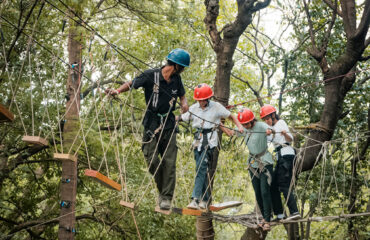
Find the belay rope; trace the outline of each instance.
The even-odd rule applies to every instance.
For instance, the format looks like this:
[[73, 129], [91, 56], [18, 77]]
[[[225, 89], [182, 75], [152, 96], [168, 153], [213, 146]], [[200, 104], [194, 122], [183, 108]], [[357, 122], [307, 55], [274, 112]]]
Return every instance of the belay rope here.
[[152, 104], [153, 108], [157, 108], [159, 96], [159, 71], [157, 72], [158, 71], [154, 72], [154, 77], [153, 94], [153, 100]]

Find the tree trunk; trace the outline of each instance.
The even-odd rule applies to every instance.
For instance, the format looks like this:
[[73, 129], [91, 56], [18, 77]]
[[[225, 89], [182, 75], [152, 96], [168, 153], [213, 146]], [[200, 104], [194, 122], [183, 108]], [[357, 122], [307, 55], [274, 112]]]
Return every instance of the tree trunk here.
[[[72, 149], [70, 154], [74, 154], [74, 152], [72, 144], [78, 132], [79, 126], [80, 91], [80, 81], [82, 45], [78, 35], [78, 26], [73, 20], [68, 21], [70, 25], [68, 40], [69, 68], [67, 84], [66, 83], [67, 93], [66, 113], [65, 118], [66, 122], [64, 126], [63, 139], [63, 145], [64, 153], [69, 153], [70, 149]], [[61, 205], [58, 238], [61, 239], [74, 239], [75, 231], [75, 211], [77, 187], [77, 161], [64, 160], [62, 163], [62, 179], [69, 179], [69, 183], [61, 183]], [[72, 19], [74, 15], [71, 10], [69, 13]]]
[[[252, 20], [252, 16], [255, 12], [268, 6], [271, 0], [265, 0], [261, 2], [254, 0], [251, 1], [247, 0], [241, 0], [237, 1], [238, 9], [238, 14], [233, 23], [225, 25], [222, 30], [223, 38], [221, 36], [221, 32], [218, 31], [216, 22], [219, 14], [219, 0], [205, 0], [204, 3], [206, 7], [206, 16], [204, 20], [212, 42], [212, 46], [217, 56], [217, 64], [214, 88], [214, 94], [215, 100], [226, 106], [228, 102], [230, 94], [230, 81], [231, 71], [234, 65], [233, 58], [234, 53], [240, 37]], [[203, 229], [209, 229], [207, 233], [214, 233], [213, 227], [211, 218], [210, 220], [201, 222], [201, 217], [197, 217], [197, 235], [198, 239], [206, 239], [200, 237], [199, 234]], [[217, 169], [218, 150], [214, 152], [214, 164], [213, 169]], [[209, 239], [214, 239], [214, 234], [209, 234]]]
[[332, 28], [335, 21], [336, 11], [334, 11], [332, 20], [325, 34], [325, 38], [322, 45], [317, 46], [312, 21], [309, 11], [308, 5], [305, 6], [308, 21], [312, 47], [308, 49], [309, 54], [317, 61], [321, 68], [325, 84], [325, 101], [318, 128], [310, 133], [309, 139], [304, 146], [309, 147], [310, 151], [305, 151], [302, 166], [302, 171], [306, 171], [312, 169], [320, 152], [321, 148], [317, 141], [323, 142], [331, 140], [342, 110], [342, 106], [347, 93], [351, 88], [356, 79], [355, 68], [357, 63], [363, 59], [362, 55], [367, 47], [370, 43], [370, 38], [366, 39], [367, 34], [370, 22], [370, 0], [366, 0], [360, 23], [356, 25], [356, 20], [357, 16], [355, 2], [352, 0], [344, 0], [340, 2], [342, 10], [342, 15], [345, 34], [347, 42], [344, 53], [329, 65], [326, 58], [327, 50], [327, 46]]
[[[367, 162], [366, 156], [370, 142], [370, 138], [369, 134], [366, 141], [361, 148], [361, 152], [357, 154], [355, 154], [353, 158], [351, 160], [351, 174], [350, 203], [348, 207], [348, 210], [350, 214], [355, 213], [357, 209], [356, 200], [357, 202], [357, 197], [358, 193], [362, 186], [361, 186], [359, 182], [358, 177], [357, 165], [359, 161], [363, 162], [364, 166], [366, 166]], [[348, 224], [348, 234], [351, 240], [357, 240], [360, 238], [358, 229], [356, 227], [354, 223], [354, 219], [349, 219]], [[368, 127], [368, 131], [370, 131], [370, 108], [369, 106], [368, 111], [367, 121]], [[368, 204], [367, 209], [369, 206]]]
[[267, 234], [267, 232], [263, 232], [259, 230], [256, 230], [251, 228], [247, 228], [242, 237], [241, 236], [241, 240], [264, 240], [266, 238]]

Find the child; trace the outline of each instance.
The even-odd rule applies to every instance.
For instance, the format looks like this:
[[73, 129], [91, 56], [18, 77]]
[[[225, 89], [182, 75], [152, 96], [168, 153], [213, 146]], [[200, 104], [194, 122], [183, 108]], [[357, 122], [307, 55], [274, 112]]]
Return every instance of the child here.
[[279, 118], [274, 107], [270, 105], [264, 105], [260, 111], [260, 116], [263, 121], [270, 126], [272, 126], [275, 133], [272, 139], [277, 155], [277, 163], [273, 173], [273, 179], [271, 187], [271, 192], [273, 199], [272, 203], [274, 212], [277, 217], [274, 221], [278, 221], [284, 218], [283, 207], [281, 201], [281, 191], [286, 199], [290, 214], [290, 216], [285, 220], [294, 220], [301, 217], [299, 213], [294, 195], [294, 190], [293, 185], [291, 186], [292, 175], [293, 171], [293, 163], [295, 156], [295, 151], [290, 145], [293, 140], [293, 137], [289, 130], [288, 126], [285, 121]]
[[193, 199], [187, 207], [193, 209], [206, 209], [210, 199], [211, 191], [210, 186], [211, 181], [210, 172], [210, 167], [212, 166], [213, 152], [218, 143], [218, 139], [217, 128], [220, 123], [222, 118], [230, 118], [242, 133], [243, 128], [236, 118], [222, 105], [220, 103], [209, 100], [213, 95], [212, 89], [206, 84], [199, 84], [194, 90], [194, 99], [198, 101], [190, 107], [188, 112], [181, 115], [181, 120], [186, 121], [192, 121], [192, 127], [197, 129], [194, 138], [193, 146], [194, 148], [194, 155], [196, 163], [196, 173], [195, 182], [191, 198]]
[[245, 137], [245, 142], [248, 148], [250, 154], [248, 159], [249, 171], [251, 177], [256, 199], [264, 220], [258, 225], [265, 231], [270, 231], [271, 205], [271, 196], [270, 187], [272, 179], [273, 161], [272, 156], [267, 149], [267, 135], [271, 135], [272, 131], [266, 123], [260, 122], [257, 121], [252, 111], [245, 108], [238, 113], [238, 119], [245, 129], [245, 133], [239, 134], [232, 130], [222, 127], [221, 128], [227, 135], [231, 136], [236, 134], [236, 135]]

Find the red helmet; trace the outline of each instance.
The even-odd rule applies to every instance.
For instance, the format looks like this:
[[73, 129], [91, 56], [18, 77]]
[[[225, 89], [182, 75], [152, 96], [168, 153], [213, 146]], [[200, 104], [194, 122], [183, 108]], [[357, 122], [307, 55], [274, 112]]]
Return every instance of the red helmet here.
[[213, 96], [213, 92], [210, 86], [204, 83], [200, 84], [194, 89], [194, 99], [197, 100], [204, 100], [209, 98]]
[[237, 117], [239, 121], [241, 124], [245, 124], [250, 122], [255, 119], [255, 117], [253, 113], [250, 109], [245, 108], [243, 109], [242, 110], [238, 112], [238, 117]]
[[261, 119], [271, 114], [272, 113], [276, 112], [276, 110], [273, 106], [269, 105], [263, 105], [265, 106], [261, 107], [260, 112], [260, 117]]

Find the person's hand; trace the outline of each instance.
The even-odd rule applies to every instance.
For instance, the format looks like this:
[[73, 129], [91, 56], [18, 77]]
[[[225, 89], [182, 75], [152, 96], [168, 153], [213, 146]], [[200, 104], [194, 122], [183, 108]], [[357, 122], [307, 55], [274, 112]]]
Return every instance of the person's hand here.
[[181, 120], [181, 115], [177, 115], [176, 117], [175, 115], [175, 120], [177, 121], [181, 121], [182, 119]]
[[107, 95], [111, 95], [114, 96], [119, 94], [120, 92], [118, 90], [114, 89], [106, 89], [105, 92]]
[[189, 107], [186, 103], [185, 105], [181, 106], [181, 111], [182, 113], [186, 113], [189, 109]]
[[271, 135], [273, 131], [271, 129], [267, 129], [266, 131], [266, 135]]
[[284, 137], [285, 136], [287, 132], [284, 130], [282, 130], [281, 133]]
[[239, 127], [238, 125], [238, 129], [240, 133], [244, 133], [244, 128], [240, 125]]

